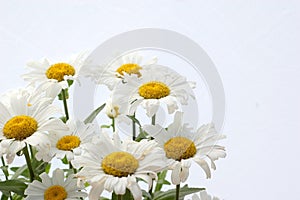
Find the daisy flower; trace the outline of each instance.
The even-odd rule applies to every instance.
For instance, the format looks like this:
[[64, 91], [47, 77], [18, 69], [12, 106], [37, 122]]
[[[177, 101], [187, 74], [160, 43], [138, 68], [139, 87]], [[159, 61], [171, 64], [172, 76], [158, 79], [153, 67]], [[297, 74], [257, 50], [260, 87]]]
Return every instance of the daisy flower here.
[[63, 159], [66, 155], [68, 161], [73, 160], [75, 155], [80, 155], [82, 152], [92, 140], [95, 135], [95, 128], [93, 124], [85, 124], [81, 121], [77, 120], [72, 120], [72, 119], [67, 121], [67, 126], [69, 127], [69, 131], [61, 132], [55, 132], [51, 131], [49, 135], [49, 139], [51, 143], [51, 145], [49, 151], [50, 157], [54, 157], [54, 156], [59, 159]]
[[145, 63], [142, 62], [143, 58], [143, 57], [136, 52], [134, 52], [121, 57], [111, 64], [109, 65], [94, 66], [86, 65], [83, 70], [83, 74], [88, 77], [90, 77], [98, 84], [103, 84], [107, 86], [110, 90], [114, 90], [113, 89], [118, 82], [124, 77], [124, 74], [135, 75], [139, 77], [143, 76], [142, 75], [140, 71], [141, 69], [146, 68], [151, 65], [156, 63], [158, 58], [154, 58], [150, 60]]
[[219, 198], [210, 196], [210, 194], [209, 196], [205, 190], [200, 192], [200, 196], [199, 196], [195, 194], [192, 196], [192, 200], [219, 200]]
[[60, 61], [54, 62], [50, 62], [48, 59], [44, 58], [38, 61], [34, 61], [27, 63], [27, 67], [29, 68], [30, 72], [23, 75], [24, 80], [29, 81], [32, 85], [38, 82], [41, 83], [45, 82], [54, 87], [58, 86], [62, 89], [68, 88], [68, 80], [72, 81], [77, 79], [81, 68], [86, 58], [87, 54], [85, 51], [84, 53], [80, 53], [76, 55], [71, 56], [71, 58], [67, 60]]
[[172, 183], [176, 185], [186, 181], [189, 175], [189, 169], [191, 165], [191, 161], [195, 162], [205, 171], [207, 178], [211, 178], [211, 171], [207, 161], [211, 161], [211, 169], [217, 169], [214, 161], [220, 158], [224, 158], [226, 155], [224, 147], [214, 144], [219, 140], [226, 137], [223, 135], [217, 134], [212, 124], [209, 124], [202, 126], [195, 132], [185, 124], [182, 123], [183, 113], [181, 112], [176, 112], [174, 118], [174, 122], [165, 129], [159, 125], [146, 125], [142, 128], [157, 141], [160, 147], [164, 149], [165, 155], [168, 159], [169, 167], [172, 171], [171, 176]]
[[141, 142], [127, 141], [122, 142], [117, 134], [114, 134], [114, 137], [112, 141], [104, 132], [102, 136], [95, 144], [88, 146], [87, 151], [87, 155], [76, 157], [72, 162], [73, 166], [77, 168], [83, 166], [82, 170], [76, 175], [79, 178], [90, 183], [92, 187], [89, 196], [89, 200], [98, 200], [104, 189], [110, 192], [114, 191], [118, 195], [124, 195], [127, 187], [131, 192], [135, 200], [142, 200], [142, 192], [140, 187], [137, 182], [137, 178], [141, 178], [148, 183], [150, 188], [152, 185], [152, 179], [156, 179], [157, 177], [156, 173], [162, 171], [166, 166], [164, 158], [164, 153], [161, 149], [156, 147], [156, 143], [153, 141], [142, 140]]
[[116, 99], [121, 99], [121, 101], [127, 101], [129, 106], [127, 110], [129, 115], [132, 115], [137, 109], [138, 105], [142, 105], [146, 110], [147, 116], [152, 117], [157, 111], [161, 103], [166, 104], [168, 109], [168, 113], [171, 114], [175, 112], [179, 108], [177, 104], [186, 105], [188, 102], [189, 97], [194, 98], [192, 91], [192, 84], [186, 81], [186, 78], [180, 75], [174, 71], [167, 67], [162, 66], [158, 65], [152, 65], [152, 66], [140, 72], [144, 75], [142, 77], [132, 76], [125, 75], [124, 81], [120, 82], [116, 86], [113, 92], [112, 97]]
[[25, 195], [27, 195], [28, 196], [24, 199], [27, 200], [43, 200], [41, 199], [48, 200], [76, 200], [82, 198], [84, 198], [88, 195], [84, 192], [78, 190], [82, 189], [84, 188], [79, 188], [77, 185], [77, 181], [74, 177], [73, 175], [68, 176], [68, 177], [65, 181], [64, 174], [64, 173], [62, 169], [57, 169], [53, 171], [53, 176], [51, 179], [45, 172], [40, 175], [41, 181], [42, 182], [35, 180], [31, 183], [30, 183], [25, 191]]
[[28, 105], [30, 106], [38, 104], [43, 101], [48, 103], [51, 104], [60, 92], [61, 89], [56, 87], [48, 87], [50, 86], [46, 84], [42, 84], [38, 86], [40, 87], [35, 88], [31, 86], [30, 85], [25, 88], [21, 88], [12, 90], [4, 94], [1, 99], [5, 104], [9, 104], [11, 96], [16, 96], [22, 98], [26, 98], [27, 100]]
[[28, 104], [28, 97], [25, 95], [11, 95], [8, 106], [0, 102], [0, 138], [1, 156], [5, 153], [8, 159], [8, 163], [11, 163], [16, 153], [22, 149], [28, 144], [32, 146], [37, 146], [38, 144], [47, 143], [48, 141], [46, 134], [49, 131], [63, 131], [68, 130], [66, 126], [60, 119], [50, 118], [61, 111], [52, 105], [50, 105], [47, 99], [38, 103], [32, 104]]

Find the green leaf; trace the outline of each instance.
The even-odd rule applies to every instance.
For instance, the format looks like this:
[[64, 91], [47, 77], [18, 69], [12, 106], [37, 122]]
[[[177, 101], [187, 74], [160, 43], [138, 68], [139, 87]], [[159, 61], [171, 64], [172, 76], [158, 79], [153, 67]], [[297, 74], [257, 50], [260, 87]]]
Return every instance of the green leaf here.
[[135, 141], [139, 142], [143, 139], [147, 139], [148, 134], [140, 128], [140, 132]]
[[138, 119], [134, 117], [136, 116], [132, 115], [134, 116], [127, 115], [127, 117], [131, 119], [131, 120], [137, 124], [138, 124], [139, 127], [141, 127], [141, 125]]
[[69, 87], [73, 84], [74, 80], [69, 80], [71, 79], [67, 80], [68, 85]]
[[160, 191], [161, 191], [163, 185], [170, 185], [170, 183], [165, 179], [167, 174], [167, 170], [165, 170], [159, 173], [158, 174], [158, 180], [155, 188], [155, 192]]
[[1, 168], [4, 174], [4, 175], [8, 177], [9, 176], [8, 167], [9, 166], [1, 166], [0, 168]]
[[16, 179], [20, 176], [23, 175], [21, 176], [28, 177], [29, 175], [29, 171], [28, 173], [27, 165], [23, 165], [22, 167], [12, 167], [11, 170], [15, 172], [12, 177], [12, 179]]
[[101, 111], [102, 111], [106, 104], [105, 103], [99, 107], [92, 112], [84, 121], [85, 124], [93, 122], [94, 120]]
[[19, 195], [15, 194], [13, 196], [13, 200], [23, 200], [23, 197]]
[[1, 200], [8, 200], [9, 197], [3, 194], [1, 198]]
[[142, 190], [142, 196], [146, 198], [148, 200], [152, 200], [152, 197], [150, 193], [144, 190]]
[[108, 198], [102, 197], [101, 196], [99, 200], [111, 200]]
[[24, 192], [27, 187], [27, 186], [24, 182], [17, 180], [9, 180], [1, 182], [0, 183], [0, 191], [7, 196], [9, 196], [9, 192], [13, 192], [19, 195], [24, 196]]
[[[160, 191], [161, 192], [156, 192], [155, 191], [153, 200], [174, 200], [176, 196], [176, 189], [172, 189], [164, 192]], [[186, 195], [192, 194], [198, 192], [202, 190], [205, 190], [205, 188], [189, 188], [188, 185], [184, 185], [181, 189], [180, 187], [179, 199], [183, 200]]]
[[111, 125], [101, 125], [101, 128], [111, 128]]
[[69, 163], [67, 157], [66, 156], [62, 159], [61, 159], [63, 164], [64, 164], [68, 165]]

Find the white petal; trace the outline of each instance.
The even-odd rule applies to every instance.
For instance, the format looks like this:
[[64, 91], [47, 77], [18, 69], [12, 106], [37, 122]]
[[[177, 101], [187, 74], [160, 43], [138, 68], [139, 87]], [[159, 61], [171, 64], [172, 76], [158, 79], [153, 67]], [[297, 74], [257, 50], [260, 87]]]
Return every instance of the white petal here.
[[89, 194], [89, 200], [98, 200], [104, 189], [104, 184], [102, 180], [101, 182], [93, 183], [91, 185], [92, 187]]
[[176, 185], [180, 184], [180, 176], [181, 168], [181, 164], [179, 161], [175, 166], [175, 167], [172, 171], [171, 176], [171, 180], [174, 185]]

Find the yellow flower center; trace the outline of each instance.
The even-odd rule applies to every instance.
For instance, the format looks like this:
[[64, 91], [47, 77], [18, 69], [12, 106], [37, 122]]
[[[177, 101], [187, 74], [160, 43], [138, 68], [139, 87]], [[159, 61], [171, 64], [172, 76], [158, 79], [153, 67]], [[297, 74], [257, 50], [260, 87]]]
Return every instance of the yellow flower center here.
[[139, 87], [139, 88], [138, 92], [140, 96], [145, 98], [146, 99], [159, 99], [167, 96], [170, 94], [170, 90], [168, 86], [161, 82], [156, 81], [152, 81], [147, 83], [146, 83]]
[[64, 187], [63, 187], [59, 185], [54, 185], [50, 187], [44, 192], [44, 200], [65, 200], [67, 197], [67, 193]]
[[33, 134], [37, 131], [38, 125], [37, 121], [33, 118], [29, 116], [24, 115], [20, 115], [12, 118], [8, 121], [6, 123], [3, 128], [3, 133], [6, 138], [9, 139], [15, 138], [16, 140], [20, 140], [20, 141], [25, 139]]
[[74, 149], [79, 146], [81, 142], [79, 137], [78, 136], [68, 135], [67, 136], [63, 136], [63, 137], [59, 139], [56, 145], [57, 148], [61, 150], [68, 151], [70, 151]]
[[51, 65], [46, 72], [46, 75], [48, 79], [55, 79], [59, 81], [59, 82], [63, 80], [65, 75], [71, 75], [71, 76], [75, 75], [75, 71], [74, 67], [66, 63], [58, 63]]
[[119, 67], [116, 71], [117, 72], [121, 75], [123, 76], [124, 74], [124, 72], [130, 75], [132, 74], [136, 74], [139, 78], [141, 75], [142, 74], [138, 71], [143, 68], [137, 64], [131, 63], [126, 63], [128, 64], [124, 64]]
[[196, 154], [196, 150], [197, 151], [194, 143], [190, 140], [184, 137], [174, 137], [167, 141], [164, 145], [164, 149], [167, 157], [175, 160], [179, 161], [183, 159], [187, 159], [192, 157]]
[[129, 175], [134, 173], [138, 167], [139, 165], [138, 160], [132, 155], [126, 152], [113, 152], [105, 157], [102, 161], [101, 166], [103, 170], [106, 174], [109, 174], [118, 177], [126, 177]]

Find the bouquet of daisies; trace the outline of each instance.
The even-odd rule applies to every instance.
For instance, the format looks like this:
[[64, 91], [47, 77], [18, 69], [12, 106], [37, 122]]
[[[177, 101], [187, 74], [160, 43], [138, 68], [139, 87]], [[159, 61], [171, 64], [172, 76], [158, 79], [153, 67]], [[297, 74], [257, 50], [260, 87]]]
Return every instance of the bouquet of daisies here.
[[[211, 178], [211, 171], [216, 169], [215, 161], [226, 156], [225, 148], [216, 143], [226, 136], [217, 133], [212, 123], [198, 127], [194, 127], [183, 119], [186, 114], [180, 108], [188, 103], [189, 99], [194, 98], [193, 91], [195, 84], [170, 68], [159, 64], [158, 60], [154, 58], [144, 62], [141, 55], [134, 53], [123, 56], [112, 64], [91, 66], [88, 61], [86, 52], [72, 56], [69, 60], [53, 61], [46, 59], [27, 63], [28, 73], [22, 76], [29, 84], [24, 88], [10, 91], [2, 95], [0, 101], [0, 153], [2, 164], [2, 174], [0, 182], [1, 200], [43, 200], [59, 200], [84, 199], [97, 200], [101, 199], [136, 200], [146, 199], [151, 200], [175, 200], [183, 199], [187, 196], [194, 200], [201, 200], [218, 199], [207, 194], [204, 188], [190, 187], [185, 183], [189, 177], [191, 164], [195, 162], [205, 173], [207, 178]], [[85, 120], [80, 120], [72, 114], [70, 107], [72, 88], [76, 84], [80, 85], [81, 77], [89, 77], [95, 84], [106, 86], [110, 92], [105, 102], [99, 103], [99, 107], [90, 113]], [[173, 119], [168, 125], [163, 125], [157, 118], [158, 111], [162, 106], [166, 108], [166, 113]], [[142, 123], [136, 114], [139, 110], [143, 110], [149, 123]], [[101, 115], [105, 116], [111, 123], [107, 124], [97, 122], [96, 117]], [[130, 126], [130, 135], [118, 127], [123, 123]], [[24, 163], [16, 166], [15, 159]]]

